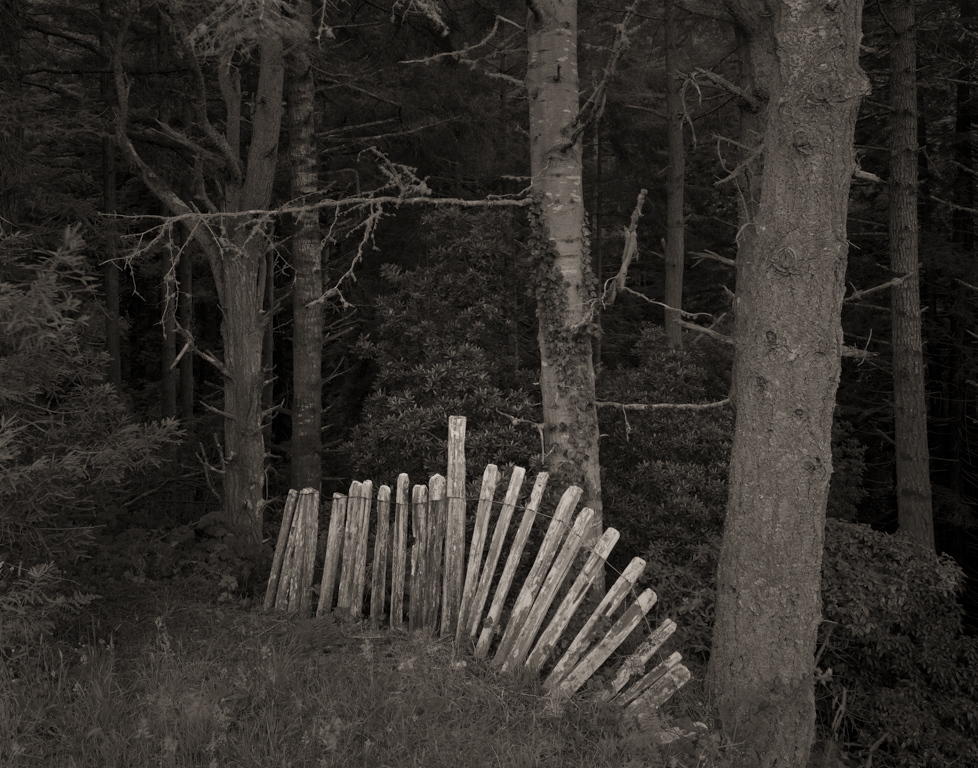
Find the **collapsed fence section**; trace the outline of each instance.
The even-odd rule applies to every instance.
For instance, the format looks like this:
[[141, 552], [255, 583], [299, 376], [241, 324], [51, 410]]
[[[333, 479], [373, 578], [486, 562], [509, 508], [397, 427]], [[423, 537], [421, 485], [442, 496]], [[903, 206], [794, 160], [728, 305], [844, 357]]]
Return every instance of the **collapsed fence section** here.
[[[578, 691], [641, 624], [657, 598], [651, 589], [644, 590], [623, 610], [647, 563], [635, 557], [587, 616], [575, 616], [604, 573], [607, 559], [620, 534], [609, 527], [591, 547], [584, 544], [596, 513], [587, 507], [574, 514], [583, 491], [573, 485], [563, 492], [534, 556], [527, 548], [542, 505], [549, 477], [538, 473], [514, 534], [511, 529], [526, 475], [524, 468], [514, 468], [497, 516], [493, 514], [500, 470], [494, 465], [486, 466], [468, 543], [466, 533], [464, 440], [465, 418], [451, 417], [449, 427], [448, 476], [434, 475], [427, 485], [410, 486], [407, 474], [399, 475], [394, 492], [386, 485], [374, 491], [372, 482], [353, 482], [347, 495], [333, 494], [322, 574], [318, 583], [317, 617], [332, 613], [361, 618], [369, 595], [369, 621], [378, 626], [386, 617], [391, 627], [436, 633], [473, 648], [475, 658], [487, 658], [506, 671], [521, 665], [543, 673], [559, 647], [563, 652], [546, 673], [545, 685], [554, 695], [566, 696]], [[265, 608], [311, 613], [319, 512], [318, 492], [309, 489], [289, 494], [265, 600]], [[600, 695], [640, 717], [652, 713], [691, 677], [677, 652], [646, 673], [647, 664], [677, 627], [667, 618], [624, 661]], [[522, 564], [529, 567], [513, 602], [509, 599]], [[569, 643], [563, 636], [570, 626], [580, 627]], [[367, 561], [371, 545], [373, 554], [368, 592]], [[489, 527], [496, 517], [490, 541]]]

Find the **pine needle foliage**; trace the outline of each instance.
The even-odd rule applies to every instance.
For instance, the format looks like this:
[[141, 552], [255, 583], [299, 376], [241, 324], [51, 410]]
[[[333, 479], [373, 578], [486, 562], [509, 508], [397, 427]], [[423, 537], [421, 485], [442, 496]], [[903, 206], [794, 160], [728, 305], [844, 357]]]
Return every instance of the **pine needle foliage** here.
[[135, 424], [115, 390], [103, 380], [107, 360], [92, 337], [91, 319], [95, 306], [95, 283], [85, 267], [84, 243], [75, 226], [63, 231], [60, 244], [55, 249], [30, 251], [16, 237], [9, 248], [0, 247], [0, 511], [0, 656], [21, 655], [39, 636], [51, 630], [58, 615], [89, 603], [91, 596], [64, 593], [63, 569], [85, 558], [92, 539], [91, 520], [100, 507], [125, 490], [126, 479], [136, 471], [158, 465], [161, 447], [178, 439], [179, 430], [173, 421], [147, 425]]

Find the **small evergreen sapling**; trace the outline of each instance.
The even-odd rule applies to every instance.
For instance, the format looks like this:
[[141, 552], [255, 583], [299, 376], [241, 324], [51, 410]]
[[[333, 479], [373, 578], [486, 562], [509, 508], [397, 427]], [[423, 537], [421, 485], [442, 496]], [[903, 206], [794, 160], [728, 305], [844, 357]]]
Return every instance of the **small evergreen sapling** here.
[[31, 252], [16, 235], [0, 243], [0, 510], [0, 656], [22, 655], [40, 635], [50, 631], [59, 615], [85, 605], [93, 596], [66, 593], [62, 570], [86, 558], [92, 539], [91, 520], [101, 507], [125, 491], [127, 478], [138, 470], [158, 465], [160, 448], [179, 439], [175, 422], [144, 425], [135, 423], [112, 386], [104, 382], [106, 358], [91, 337], [88, 309], [94, 309], [95, 285], [86, 268], [83, 241], [74, 227], [65, 229], [57, 249]]

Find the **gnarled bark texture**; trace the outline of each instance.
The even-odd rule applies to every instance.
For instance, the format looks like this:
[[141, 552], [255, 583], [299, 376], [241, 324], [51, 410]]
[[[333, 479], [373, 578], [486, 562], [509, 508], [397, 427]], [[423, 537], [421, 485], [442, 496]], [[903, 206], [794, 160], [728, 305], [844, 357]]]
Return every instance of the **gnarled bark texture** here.
[[727, 515], [719, 568], [715, 631], [709, 678], [724, 731], [743, 747], [746, 766], [795, 768], [806, 765], [814, 734], [813, 660], [820, 615], [820, 573], [828, 483], [832, 471], [830, 437], [842, 348], [841, 314], [847, 253], [846, 220], [850, 179], [854, 168], [853, 133], [860, 99], [869, 89], [858, 62], [862, 0], [798, 0], [784, 1], [730, 0], [726, 4], [740, 28], [748, 91], [757, 102], [742, 140], [760, 153], [740, 177], [745, 201], [737, 262], [736, 332], [736, 425], [731, 461]]

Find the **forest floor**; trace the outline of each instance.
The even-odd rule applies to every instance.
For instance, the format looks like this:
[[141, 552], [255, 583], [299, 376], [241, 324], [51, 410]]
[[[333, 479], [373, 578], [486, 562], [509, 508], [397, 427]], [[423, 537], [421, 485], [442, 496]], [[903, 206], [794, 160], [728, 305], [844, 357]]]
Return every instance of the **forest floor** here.
[[49, 642], [20, 663], [0, 668], [0, 765], [5, 767], [106, 768], [142, 766], [298, 768], [336, 766], [454, 768], [502, 766], [649, 768], [716, 765], [717, 749], [706, 739], [660, 746], [647, 728], [628, 726], [617, 707], [573, 699], [558, 706], [545, 694], [536, 676], [503, 674], [496, 667], [454, 650], [452, 643], [421, 635], [309, 620], [298, 622], [238, 605], [207, 603], [182, 596], [171, 584], [108, 581], [88, 614], [77, 618], [74, 637]]

